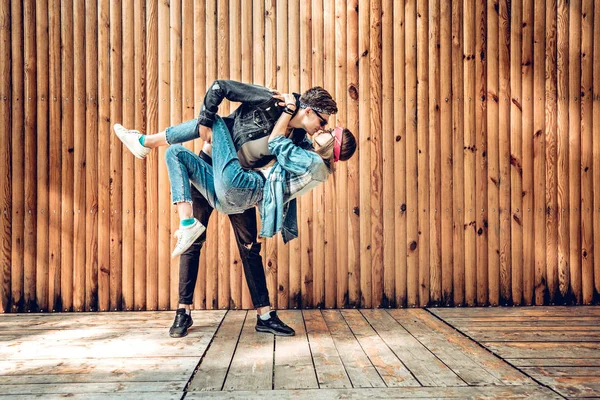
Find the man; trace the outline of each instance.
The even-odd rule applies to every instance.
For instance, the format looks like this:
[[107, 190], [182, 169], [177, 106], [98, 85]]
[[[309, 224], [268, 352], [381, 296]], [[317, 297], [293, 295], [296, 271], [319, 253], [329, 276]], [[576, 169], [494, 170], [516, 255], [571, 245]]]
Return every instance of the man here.
[[[282, 98], [276, 93], [264, 87], [226, 80], [217, 80], [212, 84], [207, 92], [198, 120], [197, 128], [201, 137], [210, 142], [211, 128], [223, 98], [242, 104], [224, 120], [232, 136], [240, 162], [244, 168], [262, 168], [275, 159], [267, 150], [267, 139], [284, 108], [278, 103]], [[271, 310], [263, 263], [260, 253], [261, 245], [257, 240], [256, 208], [251, 208], [240, 214], [229, 215], [254, 307], [257, 311], [256, 331], [269, 332], [277, 335], [292, 336], [296, 332], [278, 318], [276, 311]], [[298, 145], [305, 148], [311, 147], [311, 142], [305, 138], [307, 134], [311, 135], [324, 127], [328, 122], [329, 116], [337, 112], [336, 103], [327, 91], [319, 87], [315, 87], [306, 91], [302, 96], [295, 94], [297, 105], [295, 113], [289, 125], [294, 128], [291, 138]], [[180, 257], [179, 294], [179, 304], [173, 324], [170, 329], [170, 337], [182, 337], [187, 335], [188, 328], [192, 326], [191, 307], [198, 272], [200, 251], [206, 239], [205, 231]], [[204, 197], [192, 185], [193, 215], [206, 227], [213, 210]], [[205, 145], [199, 156], [211, 165], [210, 145]], [[283, 238], [285, 242], [294, 237], [293, 233]], [[289, 208], [295, 211], [295, 205]]]

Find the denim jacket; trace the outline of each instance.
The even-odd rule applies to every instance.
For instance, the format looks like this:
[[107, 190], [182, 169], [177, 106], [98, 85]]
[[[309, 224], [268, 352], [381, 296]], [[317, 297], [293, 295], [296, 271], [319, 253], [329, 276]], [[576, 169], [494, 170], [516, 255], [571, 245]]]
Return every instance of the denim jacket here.
[[271, 237], [281, 230], [284, 244], [298, 236], [296, 198], [286, 203], [286, 186], [293, 187], [297, 181], [303, 181], [302, 185], [306, 186], [307, 180], [325, 182], [329, 175], [328, 169], [320, 156], [313, 152], [303, 149], [296, 145], [289, 139], [283, 136], [279, 136], [269, 142], [269, 151], [277, 157], [277, 161], [269, 173], [263, 189], [263, 197], [258, 206], [261, 218], [261, 226], [260, 237]]
[[[212, 83], [205, 96], [203, 105], [198, 118], [198, 125], [212, 127], [217, 115], [218, 107], [224, 99], [242, 103], [237, 109], [223, 120], [231, 133], [237, 152], [247, 142], [269, 135], [272, 131], [284, 108], [277, 106], [277, 100], [273, 99], [273, 92], [265, 87], [229, 80], [217, 80]], [[259, 206], [263, 223], [260, 236], [270, 237], [282, 230], [282, 236], [285, 243], [298, 236], [297, 219], [297, 207], [295, 199], [283, 205], [283, 195], [277, 197], [281, 202], [277, 208], [273, 208], [273, 214], [267, 216], [267, 220], [274, 217], [280, 221], [279, 229], [271, 228], [265, 230], [263, 214], [264, 210]], [[290, 143], [294, 143], [298, 147], [305, 150], [313, 148], [312, 143], [306, 136], [306, 132], [302, 129], [294, 129]], [[275, 156], [261, 158], [260, 162], [252, 166], [258, 169], [270, 162]], [[280, 220], [285, 220], [282, 226]], [[299, 95], [294, 93], [298, 100]], [[269, 144], [269, 150], [273, 153]], [[278, 212], [277, 217], [274, 211]], [[269, 184], [268, 180], [265, 186]]]
[[[198, 118], [198, 124], [203, 126], [212, 127], [218, 111], [218, 107], [224, 99], [242, 103], [233, 113], [223, 119], [232, 135], [236, 151], [239, 151], [242, 146], [248, 142], [270, 135], [277, 121], [283, 110], [278, 104], [278, 100], [273, 98], [273, 93], [270, 89], [260, 86], [229, 80], [217, 80], [212, 83], [205, 96], [203, 105]], [[312, 148], [312, 144], [306, 137], [306, 132], [302, 129], [295, 129], [292, 136], [292, 141], [304, 148]], [[259, 169], [269, 163], [275, 156], [263, 158], [250, 167]]]

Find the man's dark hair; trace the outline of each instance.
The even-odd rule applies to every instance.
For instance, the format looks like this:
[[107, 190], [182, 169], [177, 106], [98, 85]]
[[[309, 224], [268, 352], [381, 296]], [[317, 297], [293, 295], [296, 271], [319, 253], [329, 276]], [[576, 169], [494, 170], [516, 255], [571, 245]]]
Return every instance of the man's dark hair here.
[[332, 97], [329, 92], [322, 88], [317, 86], [309, 89], [302, 94], [300, 98], [300, 101], [305, 104], [314, 109], [318, 112], [323, 112], [327, 114], [334, 114], [338, 111], [336, 102]]

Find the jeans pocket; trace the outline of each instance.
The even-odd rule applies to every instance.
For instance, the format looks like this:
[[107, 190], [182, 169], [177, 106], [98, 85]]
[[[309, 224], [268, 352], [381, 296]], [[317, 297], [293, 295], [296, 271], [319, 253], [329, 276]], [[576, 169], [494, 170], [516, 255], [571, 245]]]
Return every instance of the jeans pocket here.
[[220, 199], [221, 203], [227, 207], [233, 210], [237, 210], [242, 211], [247, 209], [253, 206], [256, 202], [254, 198], [257, 188], [241, 188], [229, 187], [225, 192], [224, 199]]

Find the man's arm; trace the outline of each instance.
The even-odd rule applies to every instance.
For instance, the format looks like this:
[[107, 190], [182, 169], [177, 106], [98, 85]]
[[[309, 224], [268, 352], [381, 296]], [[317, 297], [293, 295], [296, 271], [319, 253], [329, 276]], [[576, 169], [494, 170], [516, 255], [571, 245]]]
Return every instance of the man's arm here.
[[225, 99], [236, 102], [240, 102], [258, 105], [272, 99], [277, 93], [265, 87], [229, 80], [215, 80], [206, 93], [201, 111], [199, 117], [199, 124], [206, 127], [212, 127], [220, 104]]

